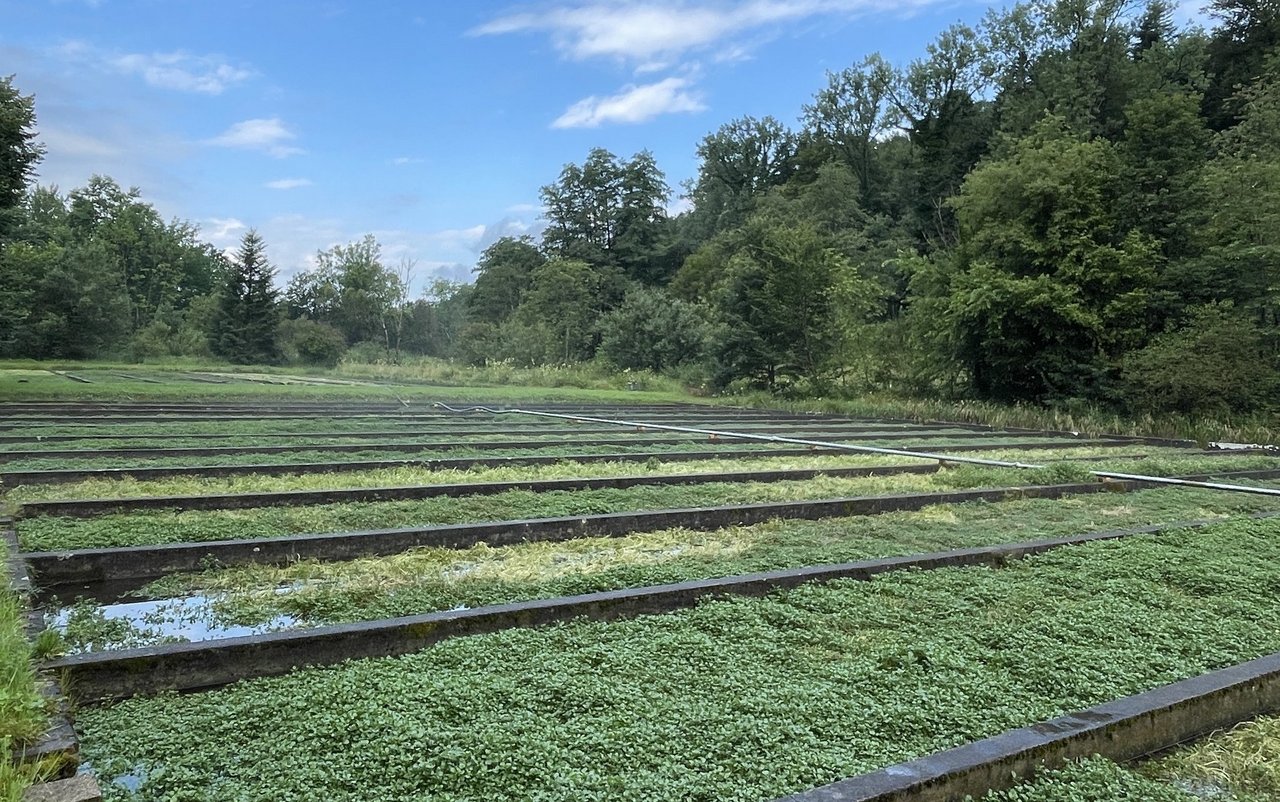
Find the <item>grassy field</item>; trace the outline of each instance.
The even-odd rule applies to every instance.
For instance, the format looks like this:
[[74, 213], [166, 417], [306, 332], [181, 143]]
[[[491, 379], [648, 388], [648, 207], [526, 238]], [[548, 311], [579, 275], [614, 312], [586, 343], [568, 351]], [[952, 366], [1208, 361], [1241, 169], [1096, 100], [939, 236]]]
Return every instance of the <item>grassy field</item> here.
[[[916, 420], [944, 420], [1035, 429], [1179, 438], [1202, 442], [1221, 441], [1280, 445], [1280, 424], [1272, 417], [1257, 416], [1217, 419], [1172, 415], [1132, 417], [1097, 408], [1063, 409], [885, 396], [856, 399], [815, 399], [784, 401], [766, 394], [699, 398], [673, 380], [642, 373], [612, 372], [595, 366], [520, 368], [504, 365], [477, 368], [421, 359], [409, 365], [346, 364], [332, 371], [240, 367], [180, 361], [145, 366], [96, 362], [44, 363], [0, 360], [0, 398], [11, 400], [69, 400], [118, 401], [149, 399], [183, 401], [195, 398], [229, 400], [311, 400], [394, 401], [412, 406], [433, 401], [642, 403], [698, 401], [702, 403]], [[74, 381], [62, 372], [89, 379], [90, 384]]]
[[331, 800], [480, 799], [763, 800], [972, 740], [1280, 649], [1280, 632], [1265, 624], [1280, 614], [1274, 565], [1280, 556], [1277, 522], [1224, 524], [1206, 530], [1082, 546], [997, 569], [953, 569], [810, 587], [761, 599], [709, 601], [690, 611], [609, 624], [581, 623], [458, 639], [406, 658], [358, 661], [198, 694], [141, 699], [80, 711], [83, 748], [102, 777], [142, 780], [135, 797], [113, 784], [108, 799], [288, 799], [321, 792]]
[[519, 401], [527, 403], [557, 401], [587, 401], [593, 403], [655, 403], [691, 400], [677, 382], [646, 374], [613, 373], [598, 370], [550, 369], [458, 370], [427, 376], [394, 375], [396, 371], [380, 371], [374, 366], [350, 366], [334, 371], [210, 365], [194, 361], [143, 366], [126, 364], [66, 362], [54, 363], [9, 360], [0, 362], [0, 398], [12, 401], [124, 401], [141, 400], [188, 401], [194, 398], [213, 400], [326, 400], [406, 402], [410, 404], [433, 401]]
[[[167, 577], [144, 588], [138, 596], [160, 598], [200, 594], [213, 602], [198, 611], [200, 623], [215, 627], [260, 626], [283, 617], [305, 626], [372, 620], [428, 612], [815, 565], [1065, 536], [1080, 533], [1280, 510], [1280, 503], [1263, 497], [1160, 488], [1117, 497], [1108, 494], [1059, 500], [1030, 500], [933, 506], [921, 511], [819, 521], [782, 521], [703, 532], [675, 529], [609, 538], [581, 538], [565, 542], [462, 549], [424, 548], [393, 557], [332, 563], [305, 560], [286, 567], [254, 566]], [[187, 623], [194, 612], [182, 606], [176, 613], [164, 607], [136, 626], [103, 617], [94, 605], [71, 607], [66, 646], [73, 651], [141, 646], [172, 636], [165, 622]]]
[[[1006, 487], [1091, 481], [1086, 468], [1078, 463], [1059, 463], [1037, 470], [964, 466], [927, 474], [856, 477], [819, 476], [801, 481], [757, 482], [719, 482], [682, 486], [639, 486], [630, 488], [569, 491], [512, 490], [493, 495], [432, 498], [412, 501], [318, 504], [301, 507], [274, 507], [238, 510], [190, 511], [159, 510], [81, 518], [46, 516], [22, 519], [18, 524], [19, 540], [27, 550], [42, 551], [287, 536], [292, 534], [602, 514], [616, 512], [850, 497], [984, 487]], [[1269, 457], [1244, 457], [1224, 463], [1217, 457], [1135, 464], [1121, 460], [1109, 464], [1119, 471], [1164, 469], [1172, 473], [1224, 472], [1232, 469], [1277, 467], [1280, 459]]]
[[[589, 592], [1201, 519], [1222, 519], [1212, 526], [1063, 549], [1001, 568], [905, 572], [866, 582], [809, 586], [759, 599], [716, 599], [682, 612], [608, 624], [586, 622], [461, 638], [404, 658], [365, 660], [193, 694], [136, 699], [76, 710], [84, 752], [113, 800], [331, 799], [764, 800], [1280, 649], [1272, 622], [1279, 611], [1280, 521], [1246, 516], [1280, 510], [1280, 498], [1163, 487], [1130, 493], [933, 506], [920, 511], [817, 521], [779, 521], [707, 531], [678, 529], [512, 546], [414, 550], [376, 559], [255, 566], [165, 577], [140, 592], [176, 602], [137, 619], [108, 617], [96, 602], [72, 603], [61, 648], [75, 651], [145, 645], [178, 638], [164, 623], [197, 614], [212, 628], [325, 625]], [[184, 465], [277, 465], [436, 457], [551, 456], [555, 463], [452, 470], [415, 465], [351, 472], [310, 468], [293, 475], [113, 480], [3, 488], [6, 509], [41, 499], [299, 490], [925, 463], [895, 455], [822, 454], [774, 456], [784, 445], [714, 444], [699, 436], [668, 445], [583, 446], [568, 439], [653, 437], [620, 429], [594, 431], [476, 415], [409, 422], [398, 416], [334, 418], [332, 407], [297, 418], [89, 423], [8, 421], [0, 451], [30, 453], [0, 466], [4, 470]], [[1049, 451], [1013, 447], [1036, 438], [961, 430], [928, 432], [884, 447], [992, 445], [976, 456], [1048, 465], [1038, 470], [951, 465], [935, 473], [544, 492], [522, 491], [407, 501], [21, 519], [17, 528], [25, 549], [60, 549], [286, 536], [299, 533], [1086, 481], [1091, 469], [1171, 475], [1280, 467], [1280, 455], [1203, 456], [1140, 442], [1108, 449], [1063, 438]], [[434, 401], [598, 404], [689, 403], [682, 389], [662, 379], [582, 368], [521, 371], [504, 366], [473, 370], [425, 361], [401, 366], [346, 366], [320, 375], [175, 363], [157, 369], [92, 363], [54, 366], [84, 381], [31, 365], [0, 364], [0, 397], [10, 400], [220, 402], [377, 402], [400, 414], [430, 414]], [[1024, 410], [872, 401], [803, 403], [791, 407], [1082, 431], [1106, 418]], [[287, 454], [96, 456], [91, 452], [120, 447], [209, 447], [298, 445]], [[18, 629], [5, 647], [18, 683], [30, 677], [30, 647]], [[646, 454], [643, 461], [572, 462], [573, 454]], [[20, 703], [0, 713], [14, 733], [31, 731]], [[544, 440], [537, 449], [479, 449], [479, 443]], [[1165, 424], [1138, 420], [1114, 431], [1144, 435]], [[375, 445], [447, 441], [439, 452]], [[1247, 430], [1217, 422], [1195, 430], [1243, 436]], [[1091, 763], [1070, 770], [1119, 775], [1119, 767]], [[363, 444], [357, 453], [314, 450], [329, 443]], [[681, 462], [678, 455], [715, 449], [716, 458]], [[724, 428], [781, 427], [756, 417]], [[748, 396], [711, 403], [768, 406]], [[809, 424], [798, 435], [823, 437], [824, 426]], [[42, 450], [79, 451], [72, 457], [39, 457]], [[1144, 772], [1121, 779], [1165, 783]]]
[[[318, 472], [277, 476], [175, 477], [147, 480], [128, 478], [87, 480], [71, 483], [25, 485], [8, 490], [5, 497], [11, 505], [36, 500], [297, 491], [331, 489], [557, 479], [596, 476], [674, 475], [761, 470], [824, 469], [926, 464], [933, 461], [895, 455], [815, 454], [811, 456], [772, 456], [762, 452], [733, 458], [668, 461], [657, 455], [648, 461], [578, 462], [569, 459], [548, 464], [436, 469], [416, 465], [354, 472]], [[1208, 469], [1265, 467], [1278, 461], [1268, 456], [1221, 456], [1207, 462], [1180, 449], [1134, 446], [1117, 448], [1063, 448], [1036, 453], [1037, 461], [1094, 460], [1101, 464], [1123, 464], [1171, 474], [1181, 472], [1194, 465]], [[1012, 461], [1027, 458], [1026, 451], [998, 450], [982, 453], [983, 458]]]

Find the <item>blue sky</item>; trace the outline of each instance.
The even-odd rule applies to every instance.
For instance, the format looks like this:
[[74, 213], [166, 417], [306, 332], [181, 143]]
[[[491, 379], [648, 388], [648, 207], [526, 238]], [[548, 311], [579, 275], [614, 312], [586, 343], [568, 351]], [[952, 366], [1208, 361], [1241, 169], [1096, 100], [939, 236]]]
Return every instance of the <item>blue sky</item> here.
[[39, 135], [49, 149], [38, 180], [69, 191], [97, 172], [138, 188], [163, 214], [191, 220], [218, 247], [232, 247], [250, 225], [262, 233], [282, 278], [307, 267], [316, 250], [374, 233], [389, 265], [414, 260], [415, 291], [436, 275], [465, 280], [481, 249], [501, 235], [539, 232], [538, 188], [597, 145], [626, 158], [642, 148], [652, 151], [673, 189], [697, 172], [696, 145], [703, 136], [735, 117], [772, 115], [797, 128], [801, 108], [824, 83], [826, 70], [840, 70], [876, 50], [900, 65], [919, 55], [938, 32], [954, 22], [977, 23], [988, 4], [963, 0], [648, 0], [551, 0], [547, 2], [220, 0], [0, 0], [0, 74], [16, 74], [16, 86], [36, 96]]

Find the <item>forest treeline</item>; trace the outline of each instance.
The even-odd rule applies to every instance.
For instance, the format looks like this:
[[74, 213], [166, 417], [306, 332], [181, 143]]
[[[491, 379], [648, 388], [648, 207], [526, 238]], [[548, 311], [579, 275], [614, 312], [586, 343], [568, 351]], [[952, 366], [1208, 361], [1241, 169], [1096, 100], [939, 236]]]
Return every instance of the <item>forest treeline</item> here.
[[[1133, 411], [1242, 412], [1272, 407], [1280, 376], [1280, 1], [1213, 0], [1210, 29], [1175, 27], [1172, 5], [1158, 0], [1140, 6], [1118, 0], [1037, 0], [990, 12], [980, 25], [949, 27], [905, 67], [872, 55], [825, 78], [792, 126], [771, 117], [735, 119], [698, 142], [699, 174], [673, 189], [648, 151], [625, 157], [596, 148], [541, 189], [546, 226], [540, 240], [506, 237], [482, 252], [471, 283], [435, 282], [421, 299], [406, 297], [410, 265], [387, 266], [373, 237], [324, 251], [280, 290], [255, 232], [228, 258], [200, 240], [194, 226], [163, 219], [133, 191], [101, 176], [66, 194], [29, 184], [42, 152], [35, 135], [33, 97], [22, 95], [12, 78], [0, 83], [0, 355], [43, 357], [213, 355], [240, 362], [333, 364], [346, 351], [366, 360], [419, 353], [473, 363], [550, 364], [595, 360], [618, 369], [648, 369], [719, 390], [754, 387], [795, 394], [855, 394], [871, 391], [1060, 404], [1100, 404]], [[676, 196], [687, 199], [687, 212], [667, 214]]]

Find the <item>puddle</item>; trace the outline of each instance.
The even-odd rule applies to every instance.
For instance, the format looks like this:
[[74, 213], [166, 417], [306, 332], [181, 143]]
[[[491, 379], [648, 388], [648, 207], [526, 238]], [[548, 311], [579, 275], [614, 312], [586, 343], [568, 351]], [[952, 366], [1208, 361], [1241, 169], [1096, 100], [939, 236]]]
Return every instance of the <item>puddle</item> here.
[[[215, 606], [220, 596], [193, 595], [183, 597], [102, 604], [83, 602], [61, 609], [47, 617], [47, 626], [67, 635], [69, 651], [73, 653], [137, 647], [165, 643], [207, 641], [275, 632], [300, 627], [301, 623], [291, 616], [278, 615], [256, 625], [239, 625], [224, 622]], [[284, 593], [292, 591], [293, 587], [283, 587], [275, 592]]]
[[124, 789], [132, 794], [138, 791], [147, 780], [147, 770], [140, 765], [136, 767], [131, 771], [109, 778], [99, 777], [90, 761], [86, 760], [81, 762], [77, 769], [76, 774], [86, 774], [96, 777], [99, 781]]

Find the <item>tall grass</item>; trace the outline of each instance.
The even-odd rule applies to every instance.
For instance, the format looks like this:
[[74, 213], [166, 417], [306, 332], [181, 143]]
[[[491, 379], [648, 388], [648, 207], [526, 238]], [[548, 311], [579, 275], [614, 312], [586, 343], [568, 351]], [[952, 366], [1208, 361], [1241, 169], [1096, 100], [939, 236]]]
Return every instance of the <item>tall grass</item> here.
[[[25, 788], [51, 775], [57, 767], [56, 762], [47, 760], [30, 763], [15, 763], [8, 758], [14, 751], [35, 740], [45, 729], [47, 722], [46, 701], [39, 692], [32, 662], [31, 648], [25, 637], [25, 609], [21, 599], [7, 588], [8, 577], [0, 570], [0, 799], [4, 802], [20, 802]], [[0, 544], [0, 565], [6, 556]]]
[[940, 420], [961, 423], [976, 423], [995, 427], [1079, 432], [1093, 436], [1105, 434], [1190, 440], [1203, 445], [1213, 442], [1280, 444], [1280, 421], [1273, 416], [1260, 415], [1208, 418], [1176, 414], [1126, 416], [1097, 406], [1081, 406], [1069, 409], [1023, 404], [1008, 405], [981, 401], [909, 398], [875, 395], [852, 399], [821, 398], [789, 400], [759, 393], [717, 399], [718, 403], [779, 409], [797, 412], [831, 413], [863, 417], [895, 418], [916, 421]]
[[366, 362], [342, 361], [333, 373], [344, 377], [385, 381], [418, 382], [451, 386], [482, 386], [486, 385], [626, 391], [656, 392], [678, 397], [687, 396], [687, 391], [677, 380], [648, 371], [615, 370], [596, 363], [581, 363], [529, 366], [518, 366], [509, 362], [494, 362], [481, 366], [473, 366], [432, 357], [402, 356], [395, 362], [388, 361]]

